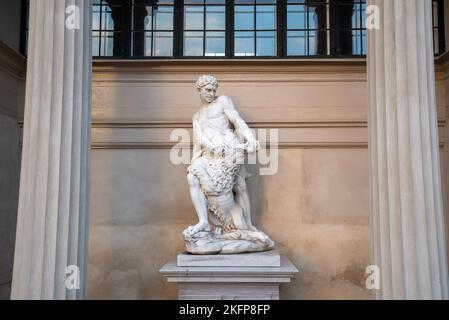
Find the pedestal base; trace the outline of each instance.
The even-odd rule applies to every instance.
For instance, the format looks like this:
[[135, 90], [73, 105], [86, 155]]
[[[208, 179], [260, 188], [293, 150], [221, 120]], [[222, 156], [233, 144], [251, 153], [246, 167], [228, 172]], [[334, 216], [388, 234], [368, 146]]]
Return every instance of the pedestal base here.
[[160, 272], [165, 276], [168, 282], [178, 283], [179, 287], [178, 294], [179, 299], [186, 300], [278, 300], [280, 283], [289, 283], [299, 270], [293, 265], [287, 257], [281, 256], [274, 250], [263, 253], [254, 253], [234, 255], [214, 255], [209, 259], [205, 256], [197, 256], [182, 254], [161, 268]]

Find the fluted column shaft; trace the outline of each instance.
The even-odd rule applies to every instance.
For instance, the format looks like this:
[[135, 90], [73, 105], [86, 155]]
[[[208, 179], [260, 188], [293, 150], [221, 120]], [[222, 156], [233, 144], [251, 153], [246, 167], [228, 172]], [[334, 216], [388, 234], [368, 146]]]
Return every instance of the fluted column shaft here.
[[443, 214], [435, 83], [432, 26], [432, 2], [428, 0], [369, 0], [368, 5], [378, 6], [380, 15], [380, 30], [368, 30], [369, 137], [371, 192], [371, 222], [374, 263], [380, 268], [381, 286], [376, 298], [387, 299], [448, 299], [448, 275]]
[[[90, 144], [91, 68], [91, 0], [30, 0], [29, 40], [23, 146], [18, 215], [12, 290], [11, 299], [79, 299], [84, 297], [86, 288], [89, 192]], [[66, 268], [71, 265], [79, 267], [80, 289], [66, 289]], [[79, 29], [66, 28], [72, 24], [66, 19], [79, 19]], [[69, 6], [80, 9], [66, 12]]]

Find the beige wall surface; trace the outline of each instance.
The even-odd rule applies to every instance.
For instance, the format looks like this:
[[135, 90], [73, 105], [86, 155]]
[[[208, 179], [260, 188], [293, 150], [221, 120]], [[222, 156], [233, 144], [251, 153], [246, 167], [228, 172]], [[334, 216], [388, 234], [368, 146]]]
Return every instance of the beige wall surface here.
[[14, 51], [0, 41], [0, 300], [5, 299], [9, 299], [13, 260], [18, 197], [20, 162], [20, 151], [21, 129], [19, 125], [23, 108], [25, 60]]
[[[253, 128], [279, 128], [279, 158], [277, 174], [260, 177], [258, 165], [248, 167], [253, 176], [249, 179], [253, 219], [275, 241], [278, 250], [289, 257], [301, 271], [293, 283], [282, 285], [281, 299], [369, 299], [373, 296], [365, 287], [365, 269], [370, 263], [368, 154], [367, 145], [366, 69], [364, 60], [313, 61], [202, 61], [95, 62], [93, 83], [92, 182], [88, 298], [116, 298], [157, 299], [176, 298], [177, 286], [167, 283], [157, 270], [184, 249], [181, 231], [189, 225], [196, 223], [197, 218], [189, 197], [186, 179], [186, 165], [175, 165], [170, 162], [170, 131], [178, 128], [191, 129], [190, 118], [199, 107], [199, 99], [193, 84], [199, 75], [206, 73], [214, 74], [220, 82], [219, 93], [231, 96], [242, 115]], [[444, 143], [446, 97], [438, 95], [441, 139]], [[445, 90], [445, 83], [440, 81], [437, 91]]]

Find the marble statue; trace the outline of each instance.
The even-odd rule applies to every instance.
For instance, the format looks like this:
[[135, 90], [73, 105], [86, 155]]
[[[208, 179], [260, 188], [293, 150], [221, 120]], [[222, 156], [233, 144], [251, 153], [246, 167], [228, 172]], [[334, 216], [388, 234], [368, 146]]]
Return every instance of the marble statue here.
[[259, 148], [259, 143], [245, 122], [240, 116], [231, 99], [226, 96], [216, 96], [218, 82], [213, 76], [205, 75], [199, 78], [196, 84], [203, 106], [193, 117], [193, 126], [194, 144], [192, 161], [187, 171], [187, 177], [192, 201], [199, 219], [198, 224], [188, 227], [183, 233], [186, 243], [187, 251], [193, 254], [220, 254], [254, 252], [270, 250], [274, 247], [274, 242], [265, 234], [254, 226], [251, 221], [250, 204], [246, 181], [249, 176], [244, 165], [245, 153], [255, 153]]

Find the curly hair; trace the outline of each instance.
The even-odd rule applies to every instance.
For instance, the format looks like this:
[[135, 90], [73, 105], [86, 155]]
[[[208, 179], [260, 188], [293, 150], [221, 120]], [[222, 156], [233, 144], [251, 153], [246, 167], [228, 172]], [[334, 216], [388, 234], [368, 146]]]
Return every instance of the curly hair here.
[[204, 75], [200, 77], [196, 83], [196, 86], [198, 90], [205, 86], [209, 85], [210, 83], [215, 89], [215, 91], [218, 87], [218, 82], [216, 78], [210, 75]]

